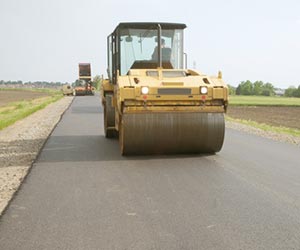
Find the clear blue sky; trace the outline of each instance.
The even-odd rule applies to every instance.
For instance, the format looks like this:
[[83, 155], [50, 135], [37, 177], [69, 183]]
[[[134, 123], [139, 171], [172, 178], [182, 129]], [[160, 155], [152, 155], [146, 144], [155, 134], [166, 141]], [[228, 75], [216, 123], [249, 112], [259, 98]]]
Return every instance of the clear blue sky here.
[[175, 0], [171, 1], [155, 0], [147, 1], [135, 0], [8, 0], [0, 0], [0, 80], [11, 80], [34, 81], [38, 80], [72, 82], [77, 78], [78, 71], [77, 66], [79, 62], [91, 62], [93, 75], [106, 75], [106, 38], [119, 22], [157, 22], [177, 22], [186, 23], [188, 27], [185, 32], [185, 50], [188, 54], [188, 65], [191, 69], [196, 65], [197, 69], [210, 75], [216, 74], [218, 70], [222, 70], [223, 76], [227, 83], [236, 86], [243, 80], [260, 80], [273, 83], [277, 87], [287, 87], [291, 85], [300, 86], [300, 0], [187, 0], [183, 1]]

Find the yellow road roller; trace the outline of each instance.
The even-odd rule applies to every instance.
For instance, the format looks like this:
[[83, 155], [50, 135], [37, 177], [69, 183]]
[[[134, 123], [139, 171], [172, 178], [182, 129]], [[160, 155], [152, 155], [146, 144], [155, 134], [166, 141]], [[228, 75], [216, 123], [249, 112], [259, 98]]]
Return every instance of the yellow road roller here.
[[225, 129], [224, 115], [228, 104], [228, 88], [222, 79], [221, 71], [215, 76], [208, 76], [198, 71], [185, 68], [186, 58], [183, 49], [183, 32], [187, 25], [179, 23], [120, 23], [107, 38], [107, 45], [108, 79], [102, 80], [101, 96], [104, 112], [104, 131], [107, 138], [118, 137], [122, 155], [143, 154], [209, 153], [214, 153], [220, 151], [223, 145]]
[[63, 95], [72, 95], [73, 93], [73, 89], [71, 85], [69, 84], [65, 84], [63, 85], [61, 90], [62, 90]]

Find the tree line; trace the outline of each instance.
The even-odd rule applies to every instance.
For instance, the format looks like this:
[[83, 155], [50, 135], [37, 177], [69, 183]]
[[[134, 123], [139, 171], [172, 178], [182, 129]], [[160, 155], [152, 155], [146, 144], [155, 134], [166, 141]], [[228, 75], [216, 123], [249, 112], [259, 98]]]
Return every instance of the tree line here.
[[298, 88], [294, 87], [295, 86], [292, 86], [285, 90], [285, 96], [290, 97], [300, 97], [300, 86], [299, 84]]
[[37, 81], [31, 82], [32, 81], [26, 82], [24, 82], [20, 80], [16, 81], [8, 81], [0, 80], [0, 86], [3, 85], [19, 87], [33, 87], [31, 86], [38, 88], [48, 88], [59, 87], [64, 84], [68, 84], [67, 83], [57, 82]]
[[[30, 82], [32, 81], [24, 82], [20, 80], [16, 81], [8, 81], [0, 80], [0, 88], [3, 87], [4, 87], [23, 88], [21, 87], [30, 88], [32, 87], [37, 88], [58, 88], [62, 86], [62, 85], [69, 84], [73, 86], [80, 80], [78, 79], [75, 80], [75, 81], [71, 83], [65, 82], [54, 82], [40, 81], [36, 81]], [[92, 85], [98, 90], [99, 90], [101, 83], [101, 76], [97, 75], [93, 78]]]
[[[261, 81], [258, 81], [252, 82], [248, 80], [247, 81], [243, 81], [236, 87], [230, 86], [229, 84], [229, 94], [232, 95], [247, 95], [266, 96], [274, 96], [276, 93], [276, 89], [273, 84], [269, 83], [265, 83]], [[297, 88], [293, 86], [292, 86], [285, 90], [282, 94], [283, 95], [287, 97], [300, 97], [300, 84]]]

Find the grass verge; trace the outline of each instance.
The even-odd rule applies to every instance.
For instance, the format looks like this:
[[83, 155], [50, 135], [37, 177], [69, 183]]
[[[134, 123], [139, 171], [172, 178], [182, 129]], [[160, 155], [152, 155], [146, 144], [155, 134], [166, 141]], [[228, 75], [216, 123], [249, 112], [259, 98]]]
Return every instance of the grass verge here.
[[250, 120], [245, 120], [232, 118], [228, 116], [226, 116], [226, 120], [229, 121], [236, 122], [250, 126], [261, 129], [265, 131], [269, 131], [282, 134], [286, 134], [300, 137], [300, 130], [291, 128], [284, 127], [280, 126], [280, 127], [268, 125], [263, 123], [258, 123], [254, 121]]
[[58, 93], [54, 92], [54, 94], [50, 96], [43, 97], [34, 99], [29, 101], [24, 101], [11, 103], [8, 105], [4, 107], [0, 108], [0, 130], [14, 123], [19, 120], [24, 118], [30, 115], [35, 112], [44, 108], [49, 104], [57, 101], [63, 97], [60, 93]]
[[229, 105], [240, 106], [300, 106], [300, 98], [283, 97], [275, 96], [270, 97], [260, 96], [239, 96], [235, 95], [229, 97]]

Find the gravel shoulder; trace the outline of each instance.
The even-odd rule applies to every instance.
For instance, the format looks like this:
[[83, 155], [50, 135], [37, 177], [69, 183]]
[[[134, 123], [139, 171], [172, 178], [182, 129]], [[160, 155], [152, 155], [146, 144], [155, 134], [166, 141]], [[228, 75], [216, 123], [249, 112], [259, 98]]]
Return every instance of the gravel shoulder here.
[[286, 134], [273, 132], [271, 131], [267, 131], [257, 128], [247, 125], [236, 122], [230, 121], [226, 121], [226, 128], [229, 128], [241, 131], [247, 133], [252, 134], [266, 138], [277, 141], [293, 144], [299, 147], [300, 147], [300, 137]]
[[46, 108], [38, 111], [31, 115], [0, 131], [0, 216], [3, 211], [27, 174], [31, 166], [45, 142], [55, 126], [59, 121], [62, 115], [72, 102], [73, 97], [65, 97], [54, 103], [49, 104]]

